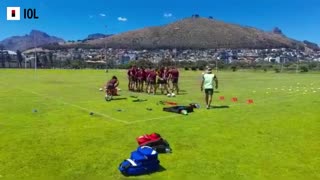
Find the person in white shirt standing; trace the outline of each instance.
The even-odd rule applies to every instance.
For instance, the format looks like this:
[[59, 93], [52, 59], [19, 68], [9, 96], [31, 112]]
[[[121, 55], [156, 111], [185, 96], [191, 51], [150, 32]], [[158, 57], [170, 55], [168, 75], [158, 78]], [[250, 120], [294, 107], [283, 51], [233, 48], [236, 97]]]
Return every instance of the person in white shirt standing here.
[[204, 88], [205, 94], [206, 109], [210, 109], [211, 103], [212, 101], [212, 97], [214, 92], [214, 88], [218, 89], [218, 80], [216, 75], [214, 74], [212, 74], [212, 69], [210, 68], [208, 68], [206, 72], [203, 76], [201, 84], [201, 90], [202, 92]]

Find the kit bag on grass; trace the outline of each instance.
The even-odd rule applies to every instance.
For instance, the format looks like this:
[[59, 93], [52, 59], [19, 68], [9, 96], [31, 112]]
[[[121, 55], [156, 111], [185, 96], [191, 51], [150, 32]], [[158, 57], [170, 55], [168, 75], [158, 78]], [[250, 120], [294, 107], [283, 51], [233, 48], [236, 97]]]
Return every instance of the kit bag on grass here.
[[181, 114], [181, 112], [184, 110], [188, 112], [186, 113], [194, 112], [194, 106], [190, 105], [188, 106], [179, 106], [165, 107], [164, 106], [163, 111], [176, 113]]
[[158, 153], [150, 147], [146, 146], [142, 146], [137, 149], [137, 150], [132, 152], [131, 155], [130, 159], [127, 159], [122, 162], [119, 166], [119, 170], [122, 174], [130, 176], [131, 175], [139, 175], [151, 173], [159, 170], [160, 166], [160, 163], [158, 159]]
[[136, 139], [140, 147], [141, 146], [147, 146], [151, 147], [157, 151], [159, 153], [165, 153], [172, 152], [172, 151], [169, 144], [166, 140], [162, 138], [160, 134], [156, 133], [151, 133], [153, 134], [147, 134], [137, 137]]
[[143, 146], [149, 143], [154, 142], [160, 141], [162, 139], [160, 135], [161, 134], [155, 133], [151, 133], [153, 134], [147, 134], [137, 137], [136, 139], [139, 145], [139, 146]]

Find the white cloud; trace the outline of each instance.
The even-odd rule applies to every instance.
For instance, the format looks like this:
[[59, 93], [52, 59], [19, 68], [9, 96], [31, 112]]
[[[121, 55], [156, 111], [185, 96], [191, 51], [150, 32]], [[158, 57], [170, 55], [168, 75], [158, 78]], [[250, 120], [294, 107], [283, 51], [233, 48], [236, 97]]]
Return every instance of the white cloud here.
[[128, 19], [124, 17], [118, 17], [118, 21], [126, 22]]
[[105, 17], [107, 15], [103, 13], [98, 14], [102, 17]]
[[165, 18], [169, 18], [173, 16], [173, 14], [171, 13], [164, 13], [164, 15], [163, 15]]

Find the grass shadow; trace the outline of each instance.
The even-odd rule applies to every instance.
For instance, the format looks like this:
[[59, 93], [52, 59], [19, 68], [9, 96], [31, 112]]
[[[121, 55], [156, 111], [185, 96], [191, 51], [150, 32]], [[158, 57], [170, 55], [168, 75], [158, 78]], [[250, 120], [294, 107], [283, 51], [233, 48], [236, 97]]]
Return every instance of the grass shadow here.
[[162, 166], [160, 164], [159, 170], [156, 172], [162, 172], [167, 170]]
[[231, 107], [226, 105], [222, 105], [220, 106], [211, 106], [212, 109], [224, 109], [229, 108]]
[[128, 177], [138, 177], [150, 175], [154, 173], [160, 173], [164, 171], [166, 171], [166, 169], [162, 166], [160, 164], [159, 170], [157, 170], [157, 171], [146, 174], [136, 175], [132, 175], [122, 174], [123, 176]]
[[112, 101], [117, 100], [126, 100], [128, 98], [113, 98]]
[[146, 99], [134, 99], [136, 100], [132, 100], [132, 102], [144, 102], [148, 100]]

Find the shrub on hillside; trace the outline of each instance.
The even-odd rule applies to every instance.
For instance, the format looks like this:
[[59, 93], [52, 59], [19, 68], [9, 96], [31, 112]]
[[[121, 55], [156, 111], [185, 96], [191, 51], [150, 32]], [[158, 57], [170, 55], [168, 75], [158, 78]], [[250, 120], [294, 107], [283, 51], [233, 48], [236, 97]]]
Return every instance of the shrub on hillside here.
[[301, 65], [300, 68], [300, 72], [308, 72], [309, 70], [307, 65]]
[[274, 68], [275, 73], [280, 73], [280, 69], [277, 67]]

